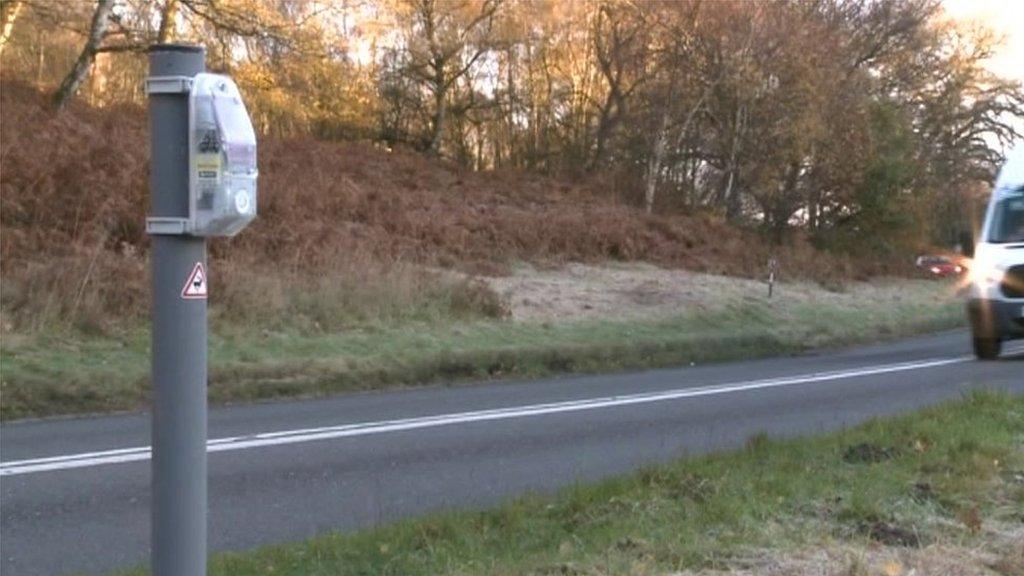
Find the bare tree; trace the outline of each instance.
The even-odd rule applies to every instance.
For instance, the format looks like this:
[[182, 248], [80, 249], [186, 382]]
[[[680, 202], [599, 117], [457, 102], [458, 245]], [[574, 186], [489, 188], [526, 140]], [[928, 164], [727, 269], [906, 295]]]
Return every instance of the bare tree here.
[[0, 56], [2, 56], [3, 51], [13, 31], [13, 27], [16, 20], [24, 5], [23, 0], [0, 0]]
[[163, 8], [161, 12], [161, 17], [157, 35], [157, 43], [168, 43], [172, 38], [174, 33], [177, 15], [180, 7], [179, 0], [165, 0]]
[[433, 97], [433, 107], [428, 147], [427, 152], [438, 155], [446, 126], [450, 90], [491, 47], [489, 41], [493, 27], [494, 17], [501, 4], [501, 0], [485, 0], [477, 3], [444, 1], [439, 3], [435, 0], [411, 0], [413, 26], [419, 31], [409, 44], [410, 61], [406, 69], [410, 76], [427, 88]]
[[54, 103], [57, 108], [63, 108], [75, 93], [88, 74], [94, 62], [102, 41], [106, 35], [114, 2], [114, 0], [97, 0], [96, 8], [93, 15], [87, 40], [77, 60], [58, 89], [54, 97]]
[[594, 37], [596, 58], [599, 70], [607, 85], [607, 90], [604, 100], [599, 106], [599, 115], [594, 152], [590, 163], [591, 167], [597, 167], [604, 159], [608, 141], [616, 128], [628, 114], [630, 99], [646, 79], [647, 35], [647, 25], [642, 11], [605, 2], [600, 8], [596, 22], [597, 29]]

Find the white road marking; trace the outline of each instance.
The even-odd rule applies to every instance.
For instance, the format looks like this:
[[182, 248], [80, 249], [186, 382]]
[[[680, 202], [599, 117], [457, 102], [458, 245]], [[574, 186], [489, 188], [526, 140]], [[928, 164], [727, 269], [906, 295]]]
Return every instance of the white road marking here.
[[[221, 452], [420, 429], [459, 424], [510, 419], [683, 399], [838, 380], [932, 368], [967, 362], [974, 357], [935, 359], [795, 376], [687, 388], [658, 392], [611, 396], [587, 399], [403, 419], [264, 433], [208, 440], [207, 452]], [[0, 476], [10, 476], [148, 460], [152, 454], [149, 445], [129, 448], [5, 462], [0, 463]]]

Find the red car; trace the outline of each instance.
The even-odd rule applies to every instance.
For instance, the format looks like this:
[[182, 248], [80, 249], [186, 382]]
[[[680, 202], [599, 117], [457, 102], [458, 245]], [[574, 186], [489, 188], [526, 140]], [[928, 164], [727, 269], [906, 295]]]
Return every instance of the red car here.
[[920, 256], [916, 262], [916, 266], [928, 276], [934, 278], [942, 278], [958, 276], [966, 272], [966, 268], [952, 261], [948, 258], [941, 256]]

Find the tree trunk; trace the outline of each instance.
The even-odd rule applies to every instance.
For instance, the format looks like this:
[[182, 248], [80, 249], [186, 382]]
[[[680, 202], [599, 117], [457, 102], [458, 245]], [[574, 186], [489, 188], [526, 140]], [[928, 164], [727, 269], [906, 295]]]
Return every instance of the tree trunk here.
[[71, 70], [61, 84], [53, 99], [57, 108], [63, 108], [77, 91], [81, 84], [87, 76], [95, 59], [97, 51], [105, 35], [114, 0], [98, 0], [92, 21], [89, 36], [83, 49]]
[[43, 77], [45, 66], [45, 45], [42, 41], [42, 33], [40, 30], [37, 34], [37, 45], [39, 52], [37, 63], [36, 84], [36, 88], [41, 88], [43, 84]]
[[0, 56], [2, 56], [3, 51], [12, 33], [14, 24], [23, 6], [22, 0], [9, 0], [4, 2], [0, 6]]
[[506, 78], [508, 94], [508, 110], [505, 120], [505, 127], [508, 132], [508, 154], [509, 164], [514, 167], [521, 167], [521, 161], [519, 154], [517, 143], [517, 134], [515, 122], [515, 115], [517, 98], [516, 93], [515, 71], [516, 61], [514, 50], [510, 46], [506, 51]]
[[608, 139], [609, 139], [615, 126], [617, 120], [621, 115], [621, 111], [614, 109], [617, 101], [613, 93], [609, 93], [604, 104], [600, 109], [600, 115], [596, 135], [596, 141], [594, 153], [592, 158], [588, 165], [588, 169], [597, 169], [603, 161]]
[[[652, 214], [656, 190], [668, 142], [668, 127], [671, 103], [676, 99], [676, 88], [673, 82], [669, 91], [668, 98], [663, 109], [657, 135], [647, 169], [647, 176], [645, 184], [645, 210], [647, 214]], [[689, 112], [680, 130], [679, 143], [683, 139], [696, 115], [702, 106], [710, 91], [706, 91]]]
[[723, 194], [726, 210], [726, 217], [728, 221], [733, 222], [737, 219], [740, 211], [740, 203], [735, 200], [739, 198], [734, 192], [735, 168], [730, 162], [726, 184]]
[[478, 137], [476, 143], [476, 159], [475, 163], [476, 167], [475, 170], [480, 171], [484, 169], [484, 159], [483, 154], [484, 144], [484, 140], [482, 137]]
[[663, 110], [652, 153], [648, 163], [644, 202], [646, 214], [651, 214], [653, 210], [655, 195], [667, 144], [667, 136], [669, 117], [669, 106], [667, 102]]
[[741, 199], [735, 185], [736, 178], [738, 157], [744, 124], [745, 106], [741, 105], [737, 107], [735, 116], [729, 161], [727, 167], [728, 173], [723, 197], [726, 207], [726, 217], [728, 221], [735, 222], [739, 218], [741, 210]]
[[170, 41], [173, 37], [179, 5], [179, 0], [166, 0], [162, 13], [157, 38], [157, 42], [162, 44]]
[[435, 92], [435, 110], [433, 119], [432, 136], [427, 152], [432, 155], [438, 155], [440, 151], [445, 125], [447, 109], [446, 108], [446, 96], [444, 88], [438, 87]]
[[799, 200], [796, 193], [800, 178], [801, 166], [800, 162], [792, 162], [787, 169], [786, 177], [779, 195], [772, 208], [773, 215], [771, 221], [774, 243], [781, 244], [789, 225], [789, 221], [795, 212], [794, 206], [799, 206]]

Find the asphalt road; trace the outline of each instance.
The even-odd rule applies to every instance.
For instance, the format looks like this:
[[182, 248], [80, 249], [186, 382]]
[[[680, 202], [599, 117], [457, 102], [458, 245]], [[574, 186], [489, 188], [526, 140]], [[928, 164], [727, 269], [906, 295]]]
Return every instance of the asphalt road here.
[[[620, 474], [649, 463], [739, 445], [756, 432], [780, 436], [811, 434], [853, 425], [873, 416], [898, 413], [959, 396], [966, 390], [984, 386], [1024, 393], [1024, 345], [1012, 344], [999, 362], [979, 363], [970, 358], [966, 333], [956, 332], [895, 343], [803, 356], [634, 373], [352, 395], [337, 398], [214, 409], [210, 416], [210, 549], [233, 550], [307, 538], [331, 530], [349, 530], [442, 509], [485, 507], [526, 491], [548, 492], [574, 482]], [[103, 572], [147, 562], [149, 546], [149, 420], [145, 414], [76, 419], [20, 422], [0, 426], [0, 570], [5, 576]]]

